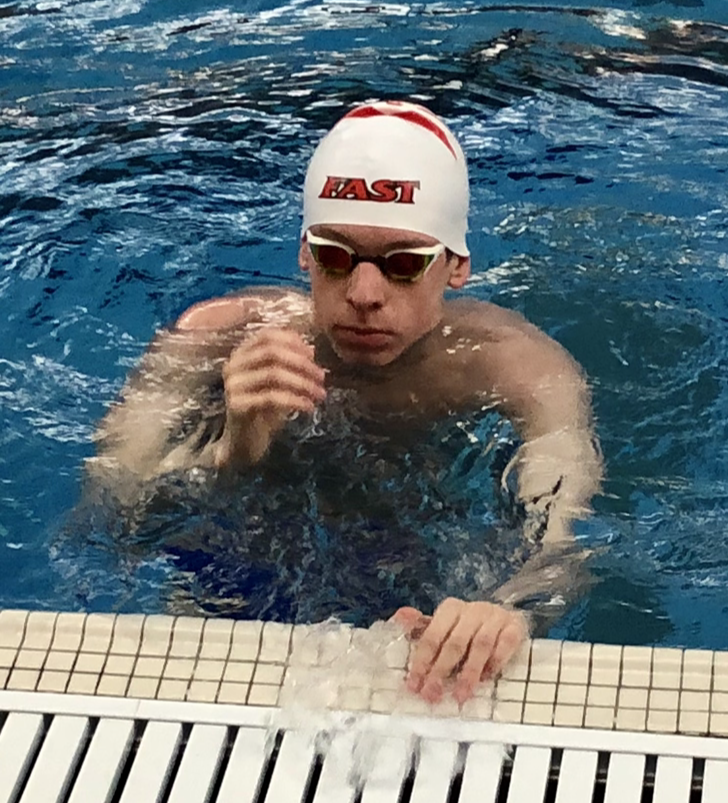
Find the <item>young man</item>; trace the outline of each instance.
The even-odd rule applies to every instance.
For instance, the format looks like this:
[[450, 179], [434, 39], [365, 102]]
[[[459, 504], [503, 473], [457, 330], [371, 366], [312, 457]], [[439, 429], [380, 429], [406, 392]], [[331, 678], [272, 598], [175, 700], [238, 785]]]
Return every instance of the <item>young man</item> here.
[[[432, 614], [404, 606], [394, 615], [418, 640], [407, 681], [410, 689], [436, 701], [452, 676], [454, 697], [464, 701], [484, 674], [497, 674], [528, 634], [523, 614], [507, 606], [543, 587], [559, 583], [559, 565], [547, 559], [571, 543], [570, 520], [584, 514], [601, 478], [601, 461], [593, 433], [587, 385], [577, 364], [557, 343], [515, 313], [470, 298], [445, 302], [445, 289], [462, 289], [471, 269], [465, 237], [469, 196], [467, 169], [462, 149], [442, 121], [423, 107], [407, 103], [385, 102], [362, 106], [348, 113], [319, 144], [306, 174], [299, 265], [310, 277], [311, 297], [285, 289], [256, 290], [197, 304], [182, 315], [171, 332], [160, 334], [101, 427], [98, 454], [88, 468], [127, 502], [155, 477], [181, 469], [208, 467], [230, 483], [264, 465], [295, 419], [314, 413], [334, 389], [344, 389], [366, 415], [400, 413], [402, 422], [434, 421], [454, 411], [470, 411], [493, 405], [517, 427], [522, 443], [509, 467], [518, 471], [518, 496], [526, 511], [526, 540], [539, 543], [536, 553], [491, 599], [472, 602], [446, 598]], [[209, 386], [222, 377], [225, 407], [217, 418], [204, 415]], [[194, 410], [203, 412], [182, 436], [171, 437]]]

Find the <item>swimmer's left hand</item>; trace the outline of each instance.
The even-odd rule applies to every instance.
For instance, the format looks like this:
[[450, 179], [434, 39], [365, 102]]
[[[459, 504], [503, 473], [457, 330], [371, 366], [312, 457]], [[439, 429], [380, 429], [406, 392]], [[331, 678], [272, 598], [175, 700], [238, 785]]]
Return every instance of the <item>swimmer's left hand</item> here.
[[413, 651], [406, 683], [409, 690], [420, 695], [429, 702], [434, 703], [442, 699], [446, 681], [454, 676], [453, 698], [461, 705], [473, 694], [476, 686], [483, 679], [497, 676], [516, 652], [528, 635], [527, 621], [523, 614], [489, 602], [467, 602], [449, 597], [439, 605], [432, 618], [413, 608], [400, 608], [392, 617], [417, 644]]

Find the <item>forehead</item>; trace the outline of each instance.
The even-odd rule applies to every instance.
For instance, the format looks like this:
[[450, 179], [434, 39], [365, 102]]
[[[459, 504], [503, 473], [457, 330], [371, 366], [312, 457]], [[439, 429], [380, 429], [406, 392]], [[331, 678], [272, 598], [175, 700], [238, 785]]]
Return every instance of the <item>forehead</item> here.
[[313, 234], [340, 242], [349, 245], [359, 251], [366, 249], [370, 252], [391, 250], [397, 248], [409, 248], [436, 245], [438, 240], [429, 235], [419, 232], [403, 229], [367, 225], [345, 224], [316, 224], [310, 228]]

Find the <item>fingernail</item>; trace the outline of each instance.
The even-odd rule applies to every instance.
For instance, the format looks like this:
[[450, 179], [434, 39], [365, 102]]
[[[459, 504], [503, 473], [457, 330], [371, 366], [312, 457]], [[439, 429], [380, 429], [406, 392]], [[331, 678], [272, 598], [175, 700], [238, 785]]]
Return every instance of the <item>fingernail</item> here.
[[457, 683], [453, 691], [453, 696], [460, 707], [472, 696], [472, 688], [467, 684], [463, 684]]
[[422, 687], [423, 678], [417, 675], [410, 675], [406, 681], [406, 686], [408, 690], [414, 693], [418, 693]]
[[423, 687], [421, 694], [429, 703], [437, 703], [442, 699], [443, 693], [443, 685], [438, 681], [431, 681]]

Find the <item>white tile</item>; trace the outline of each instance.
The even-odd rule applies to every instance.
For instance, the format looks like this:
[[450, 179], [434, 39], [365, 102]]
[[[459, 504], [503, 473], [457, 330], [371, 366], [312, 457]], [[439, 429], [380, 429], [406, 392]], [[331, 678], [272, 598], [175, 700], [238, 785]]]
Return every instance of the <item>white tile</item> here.
[[247, 705], [270, 706], [274, 706], [278, 705], [279, 687], [270, 685], [257, 685], [253, 684], [250, 688], [247, 700]]
[[595, 644], [592, 647], [592, 658], [590, 678], [590, 684], [618, 687], [619, 683], [621, 668], [621, 657], [622, 647], [613, 645]]
[[25, 648], [47, 650], [50, 646], [53, 638], [55, 625], [58, 614], [53, 612], [35, 611], [30, 613], [26, 623], [25, 634], [22, 646]]
[[25, 632], [26, 623], [29, 615], [27, 611], [13, 610], [0, 610], [0, 648], [18, 648], [22, 644]]
[[18, 653], [18, 650], [14, 648], [0, 648], [0, 668], [12, 668]]
[[714, 713], [710, 715], [709, 724], [709, 731], [711, 735], [719, 736], [728, 737], [728, 714], [722, 713]]
[[283, 681], [284, 670], [284, 666], [276, 664], [259, 664], [256, 665], [253, 677], [254, 684], [275, 685], [281, 685]]
[[646, 729], [651, 732], [664, 733], [676, 733], [677, 729], [678, 715], [677, 710], [656, 710], [652, 708], [648, 710]]
[[111, 654], [107, 656], [104, 668], [105, 674], [122, 675], [130, 676], [133, 672], [136, 661], [135, 655], [119, 655]]
[[575, 705], [557, 704], [554, 710], [553, 722], [554, 726], [583, 728], [585, 710], [584, 706]]
[[106, 659], [105, 655], [97, 653], [79, 653], [76, 658], [74, 669], [75, 672], [100, 674], [103, 670]]
[[[250, 691], [249, 684], [236, 684], [223, 682], [220, 687], [217, 699], [218, 703], [246, 704], [246, 700]], [[269, 704], [276, 705], [273, 702], [269, 703], [262, 702], [256, 704], [265, 705]]]
[[114, 614], [107, 614], [93, 613], [86, 616], [81, 646], [81, 650], [88, 652], [101, 652], [106, 653], [110, 646], [117, 616]]
[[129, 681], [129, 677], [125, 675], [116, 675], [102, 674], [99, 680], [96, 691], [97, 695], [120, 697], [125, 697]]
[[227, 660], [229, 655], [232, 641], [233, 625], [233, 620], [223, 620], [205, 619], [202, 637], [202, 642], [199, 655], [200, 658], [218, 660]]
[[65, 651], [50, 651], [46, 657], [44, 667], [46, 670], [59, 671], [72, 671], [77, 656], [75, 652]]
[[551, 682], [557, 683], [559, 675], [562, 642], [556, 640], [536, 639], [532, 642], [531, 653], [531, 662], [529, 676], [529, 681]]
[[143, 657], [137, 658], [134, 669], [134, 677], [159, 678], [163, 676], [165, 665], [165, 659], [158, 657]]
[[232, 640], [229, 655], [229, 660], [248, 661], [253, 661], [257, 660], [260, 649], [262, 632], [262, 622], [240, 621], [236, 621], [232, 633]]
[[86, 620], [86, 614], [65, 612], [59, 614], [56, 622], [54, 635], [51, 647], [53, 650], [66, 651], [77, 651], [80, 647]]
[[158, 677], [147, 677], [133, 676], [130, 680], [127, 692], [127, 696], [132, 698], [155, 699], [159, 687], [160, 681]]
[[[137, 655], [141, 644], [142, 634], [145, 616], [127, 614], [119, 616], [114, 624], [109, 648], [109, 652], [116, 654]], [[85, 639], [89, 633], [89, 623], [86, 624]], [[84, 638], [84, 650], [86, 648]]]
[[584, 723], [584, 727], [590, 728], [613, 729], [615, 724], [615, 709], [612, 707], [596, 707], [588, 705], [585, 710]]
[[710, 692], [688, 691], [683, 690], [680, 696], [680, 711], [708, 711], [710, 708]]
[[709, 732], [709, 713], [706, 711], [699, 712], [695, 711], [686, 711], [684, 710], [679, 712], [678, 723], [679, 732], [683, 734], [704, 735]]
[[500, 679], [495, 688], [495, 695], [498, 700], [505, 701], [521, 701], [525, 698], [526, 690], [526, 683], [523, 681], [509, 680]]
[[169, 653], [169, 657], [182, 658], [196, 658], [200, 649], [205, 619], [198, 617], [180, 616], [175, 619], [172, 631], [172, 638]]
[[141, 645], [139, 649], [139, 655], [146, 656], [161, 656], [166, 657], [170, 649], [172, 633], [172, 629], [175, 621], [173, 617], [162, 615], [150, 615], [145, 618], [143, 629], [143, 633]]
[[611, 687], [589, 686], [587, 694], [587, 702], [589, 706], [600, 707], [615, 707], [617, 699], [617, 686]]
[[157, 699], [185, 701], [188, 686], [187, 680], [166, 679], [161, 680], [157, 694]]
[[198, 660], [194, 670], [194, 677], [196, 680], [213, 681], [220, 681], [224, 675], [225, 665], [224, 661], [202, 660]]
[[647, 712], [645, 708], [618, 708], [616, 714], [615, 725], [618, 730], [633, 731], [640, 732], [646, 730]]
[[45, 650], [22, 648], [17, 654], [14, 664], [16, 668], [25, 669], [41, 669], [44, 665], [47, 654]]
[[523, 702], [511, 701], [496, 699], [494, 703], [492, 720], [498, 722], [520, 723], [522, 718], [523, 710]]
[[66, 692], [70, 694], [86, 694], [91, 695], [95, 694], [97, 685], [99, 680], [99, 676], [95, 674], [79, 673], [74, 672], [70, 676]]
[[526, 689], [526, 702], [533, 703], [539, 703], [554, 704], [556, 697], [556, 683], [543, 683], [530, 681]]
[[562, 647], [559, 679], [559, 683], [578, 684], [587, 684], [589, 680], [589, 673], [591, 657], [591, 644], [572, 642], [563, 642]]
[[44, 670], [39, 679], [36, 691], [43, 692], [65, 693], [70, 676], [70, 672], [66, 671]]
[[40, 674], [40, 670], [28, 669], [13, 669], [9, 677], [5, 688], [11, 690], [34, 691], [37, 685]]
[[173, 680], [184, 681], [190, 680], [193, 676], [196, 661], [192, 658], [169, 658], [166, 662], [163, 672], [164, 678]]
[[230, 661], [226, 664], [223, 676], [223, 680], [227, 682], [240, 683], [249, 682], [252, 678], [255, 665], [253, 662], [236, 662]]
[[281, 663], [286, 663], [289, 655], [292, 626], [274, 622], [266, 622], [263, 627], [261, 641], [261, 646], [258, 658], [258, 662]]
[[584, 706], [586, 702], [587, 692], [587, 686], [579, 684], [568, 684], [560, 683], [557, 689], [557, 703], [560, 705], [570, 705], [568, 706], [579, 705]]
[[542, 725], [551, 726], [553, 721], [554, 705], [542, 703], [526, 702], [524, 706], [522, 722], [525, 724]]
[[682, 689], [697, 691], [710, 691], [712, 687], [713, 673], [713, 653], [710, 651], [696, 650], [686, 650], [683, 656]]
[[219, 683], [208, 681], [200, 681], [192, 680], [189, 685], [187, 696], [187, 701], [204, 702], [215, 702], [220, 685]]
[[679, 707], [679, 691], [670, 689], [652, 689], [649, 694], [649, 707], [656, 710], [677, 711]]
[[634, 688], [624, 687], [619, 690], [618, 699], [618, 704], [619, 708], [628, 709], [646, 709], [648, 701], [648, 690], [641, 688]]

